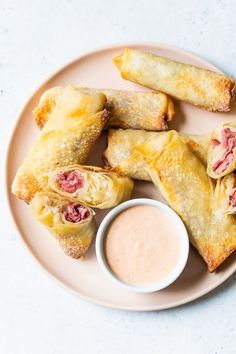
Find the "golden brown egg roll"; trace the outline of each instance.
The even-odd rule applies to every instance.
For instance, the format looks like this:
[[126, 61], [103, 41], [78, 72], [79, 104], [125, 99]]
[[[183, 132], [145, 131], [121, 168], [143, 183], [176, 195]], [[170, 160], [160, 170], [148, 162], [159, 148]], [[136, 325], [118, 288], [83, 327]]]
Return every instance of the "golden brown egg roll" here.
[[[108, 136], [108, 145], [106, 150], [104, 153], [104, 157], [106, 165], [110, 166], [119, 173], [122, 173], [134, 179], [150, 181], [151, 179], [148, 173], [144, 162], [136, 148], [148, 141], [158, 139], [162, 135], [167, 133], [165, 132], [151, 132], [134, 130], [110, 129]], [[200, 160], [206, 165], [207, 150], [211, 136], [205, 135], [195, 135], [181, 134], [181, 139]]]
[[87, 166], [76, 165], [72, 166], [67, 166], [49, 172], [49, 187], [53, 190], [61, 195], [69, 198], [71, 197], [75, 200], [80, 201], [86, 205], [100, 209], [111, 208], [129, 199], [133, 189], [133, 181], [129, 178], [108, 170], [93, 166]]
[[[75, 164], [80, 164], [84, 163], [94, 142], [99, 136], [109, 116], [109, 112], [105, 109], [93, 115], [84, 115], [84, 109], [80, 112], [80, 105], [81, 99], [73, 99], [73, 106], [71, 103], [71, 94], [75, 94], [73, 88], [68, 87], [64, 92], [60, 100], [56, 105], [52, 113], [50, 118], [42, 130], [37, 140], [28, 153], [23, 163], [19, 168], [16, 174], [12, 187], [12, 192], [19, 198], [29, 202], [37, 192], [44, 191], [48, 184], [48, 177], [47, 173], [51, 170], [60, 167]], [[100, 100], [100, 104], [99, 109], [105, 105], [106, 100], [104, 94], [93, 94], [95, 101]], [[87, 98], [90, 103], [91, 98], [89, 94], [75, 93], [83, 97], [83, 101]]]
[[209, 175], [213, 178], [219, 178], [224, 176], [228, 174], [236, 169], [236, 121], [231, 123], [226, 123], [217, 128], [213, 131], [211, 136], [211, 140], [208, 151], [207, 164], [207, 171]]
[[107, 123], [106, 128], [112, 127], [125, 129], [129, 128], [134, 129], [142, 129], [154, 131], [162, 131], [168, 129], [168, 122], [172, 120], [175, 112], [173, 102], [170, 97], [165, 94], [157, 92], [137, 92], [106, 89], [101, 89], [81, 88], [81, 92], [100, 92], [104, 93], [107, 99], [107, 103], [108, 107], [111, 111], [111, 117]]
[[234, 94], [235, 86], [235, 82], [229, 77], [215, 72], [179, 62], [150, 53], [132, 49], [126, 48], [122, 54], [117, 56], [113, 59], [123, 78], [139, 84], [146, 87], [165, 93], [178, 99], [214, 112], [216, 111], [223, 112], [229, 111]]
[[236, 248], [236, 220], [234, 216], [221, 213], [215, 208], [214, 191], [215, 185], [212, 179], [207, 175], [205, 167], [201, 162], [182, 141], [177, 132], [171, 131], [164, 135], [159, 139], [152, 140], [138, 147], [139, 153], [143, 156], [148, 167], [148, 171], [153, 181], [169, 204], [181, 217], [187, 228], [191, 242], [203, 258], [207, 265], [210, 272], [214, 271]]
[[91, 244], [96, 231], [96, 226], [94, 218], [94, 212], [90, 208], [71, 198], [69, 199], [62, 197], [55, 193], [50, 193], [42, 192], [36, 194], [30, 203], [30, 207], [36, 219], [48, 229], [56, 238], [66, 254], [74, 258], [79, 258], [85, 254]]
[[[167, 130], [168, 128], [168, 122], [172, 120], [175, 112], [173, 102], [170, 97], [165, 94], [156, 92], [137, 92], [106, 89], [84, 88], [76, 88], [83, 93], [104, 93], [107, 99], [107, 106], [111, 112], [111, 117], [104, 128], [113, 127], [139, 129], [158, 131]], [[34, 111], [35, 119], [38, 126], [41, 129], [49, 118], [51, 113], [64, 90], [62, 87], [56, 87], [48, 90], [42, 95], [38, 106]], [[90, 112], [97, 112], [99, 101], [97, 102], [92, 99], [89, 108]], [[88, 107], [88, 102], [84, 102], [87, 109]]]

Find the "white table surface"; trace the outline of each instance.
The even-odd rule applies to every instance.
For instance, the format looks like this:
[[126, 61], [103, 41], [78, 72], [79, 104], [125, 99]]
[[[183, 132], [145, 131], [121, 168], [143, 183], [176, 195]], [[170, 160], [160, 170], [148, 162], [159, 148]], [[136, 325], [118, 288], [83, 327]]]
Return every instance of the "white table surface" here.
[[[0, 255], [0, 354], [11, 354], [112, 353], [163, 353], [195, 354], [236, 353], [235, 339], [236, 329], [236, 275], [232, 276], [226, 283], [210, 294], [195, 302], [179, 308], [159, 312], [145, 313], [138, 313], [108, 309], [84, 302], [59, 287], [48, 278], [28, 255], [12, 225], [5, 202], [3, 192], [2, 176], [0, 176], [1, 185], [0, 208], [1, 212]], [[86, 51], [107, 44], [126, 41], [153, 41], [166, 43], [184, 48], [207, 59], [236, 78], [236, 1], [204, 0], [128, 0], [122, 1], [94, 0], [37, 0], [6, 1], [0, 0], [0, 159], [4, 162], [3, 154], [11, 131], [18, 113], [29, 96], [49, 75], [66, 63]]]

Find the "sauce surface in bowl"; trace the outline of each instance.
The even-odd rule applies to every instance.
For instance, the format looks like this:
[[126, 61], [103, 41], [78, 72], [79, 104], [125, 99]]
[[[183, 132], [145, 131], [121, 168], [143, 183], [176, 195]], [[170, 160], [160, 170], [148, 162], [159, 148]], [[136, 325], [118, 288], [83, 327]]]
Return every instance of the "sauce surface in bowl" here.
[[159, 208], [147, 205], [140, 205], [128, 208], [122, 212], [110, 223], [105, 236], [104, 251], [107, 263], [115, 276], [122, 281], [130, 285], [141, 286], [146, 286], [161, 281], [169, 275], [175, 268], [178, 262], [181, 251], [181, 235], [175, 223], [169, 214]]

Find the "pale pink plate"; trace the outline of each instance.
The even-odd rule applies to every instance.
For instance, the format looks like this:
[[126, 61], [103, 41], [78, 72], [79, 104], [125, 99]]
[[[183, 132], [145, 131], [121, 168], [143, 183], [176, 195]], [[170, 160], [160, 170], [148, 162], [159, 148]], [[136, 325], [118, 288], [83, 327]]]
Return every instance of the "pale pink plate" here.
[[[9, 145], [6, 169], [6, 185], [10, 208], [17, 228], [22, 239], [29, 250], [45, 270], [62, 285], [81, 297], [92, 302], [115, 308], [134, 310], [155, 310], [168, 308], [189, 302], [207, 293], [225, 281], [236, 269], [236, 258], [233, 254], [220, 268], [217, 272], [210, 274], [201, 258], [195, 251], [191, 249], [189, 260], [185, 270], [177, 281], [165, 290], [150, 294], [139, 294], [130, 292], [115, 285], [104, 275], [97, 263], [93, 245], [84, 261], [73, 260], [64, 254], [54, 239], [38, 222], [34, 220], [27, 205], [17, 200], [10, 192], [11, 184], [17, 169], [31, 145], [38, 135], [38, 130], [33, 119], [32, 110], [37, 104], [40, 96], [44, 90], [57, 85], [65, 85], [71, 83], [81, 86], [85, 86], [131, 90], [143, 90], [143, 88], [122, 79], [112, 62], [112, 57], [116, 54], [121, 52], [123, 48], [128, 46], [143, 50], [149, 51], [178, 60], [205, 68], [217, 70], [214, 66], [202, 59], [185, 51], [165, 45], [145, 43], [139, 44], [126, 43], [126, 44], [112, 46], [86, 54], [60, 70], [38, 89], [28, 102], [19, 117]], [[196, 133], [208, 133], [216, 126], [221, 123], [234, 120], [235, 108], [231, 112], [226, 114], [210, 113], [187, 104], [176, 102], [177, 114], [171, 127], [183, 132]], [[151, 183], [140, 182], [135, 185], [134, 197], [148, 197], [162, 200], [160, 196]], [[106, 134], [104, 134], [95, 145], [88, 162], [102, 164], [101, 155], [106, 145]], [[107, 213], [97, 210], [97, 222]]]

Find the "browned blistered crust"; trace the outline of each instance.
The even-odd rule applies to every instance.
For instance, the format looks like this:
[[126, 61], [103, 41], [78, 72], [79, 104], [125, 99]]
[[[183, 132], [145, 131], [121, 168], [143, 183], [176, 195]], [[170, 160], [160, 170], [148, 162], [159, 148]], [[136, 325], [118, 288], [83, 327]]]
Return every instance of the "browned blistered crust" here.
[[69, 239], [66, 243], [62, 242], [59, 242], [60, 245], [66, 255], [73, 258], [78, 259], [84, 256], [87, 251], [89, 247], [89, 245], [84, 245], [84, 243], [80, 240], [77, 237], [77, 240], [74, 236], [74, 239], [70, 240]]
[[233, 101], [235, 94], [235, 82], [229, 78], [225, 77], [221, 77], [223, 78], [217, 82], [216, 86], [221, 94], [215, 104], [213, 104], [212, 111], [215, 112], [226, 112], [230, 111], [232, 99]]
[[47, 121], [49, 117], [50, 114], [55, 106], [58, 99], [58, 98], [62, 92], [63, 89], [60, 87], [55, 87], [53, 88], [48, 90], [41, 96], [40, 101], [38, 105], [34, 110], [33, 112], [35, 119], [36, 123], [41, 130]]
[[205, 251], [202, 255], [204, 259], [207, 264], [209, 272], [213, 272], [230, 256], [236, 249], [236, 245], [228, 245], [230, 246], [226, 246], [222, 253], [216, 257], [214, 255], [214, 251], [213, 253], [212, 247], [208, 246]]
[[25, 201], [28, 205], [36, 193], [43, 191], [43, 189], [36, 177], [32, 173], [28, 172], [24, 172], [24, 170], [21, 174], [21, 170], [17, 170], [19, 171], [16, 176], [14, 182], [12, 186], [12, 191], [16, 196], [19, 199]]

